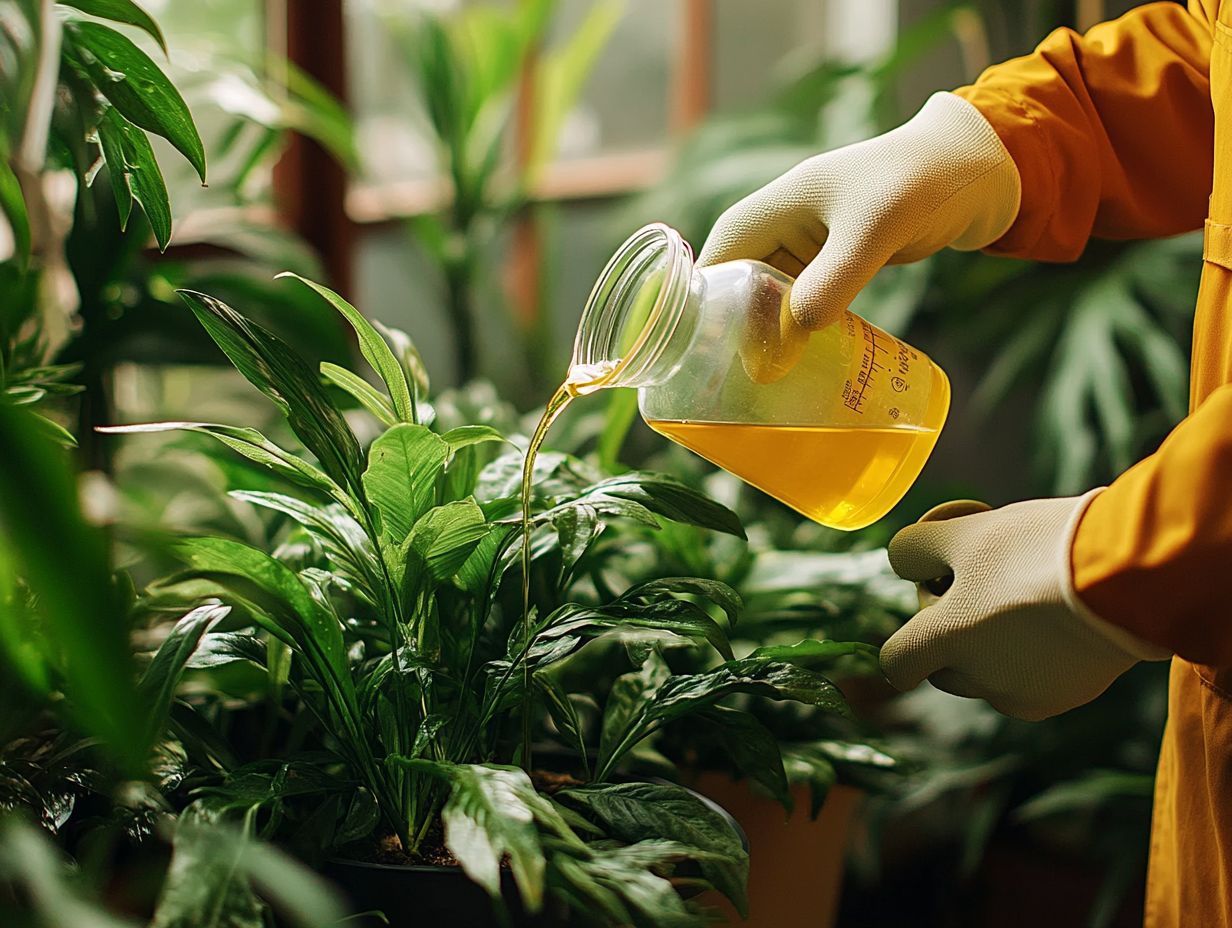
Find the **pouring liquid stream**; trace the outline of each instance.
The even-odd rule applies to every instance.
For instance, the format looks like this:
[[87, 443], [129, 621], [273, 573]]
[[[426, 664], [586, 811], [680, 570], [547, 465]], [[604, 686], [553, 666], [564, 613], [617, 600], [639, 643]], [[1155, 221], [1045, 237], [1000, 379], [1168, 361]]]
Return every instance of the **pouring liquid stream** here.
[[[549, 400], [533, 432], [525, 455], [521, 483], [521, 554], [523, 646], [525, 652], [529, 647], [532, 625], [530, 611], [530, 577], [532, 528], [532, 490], [534, 467], [540, 449], [551, 426], [575, 398], [594, 392], [602, 387], [619, 365], [619, 361], [596, 364], [573, 364], [565, 380]], [[528, 771], [531, 765], [529, 672], [524, 652], [523, 661], [522, 764]]]

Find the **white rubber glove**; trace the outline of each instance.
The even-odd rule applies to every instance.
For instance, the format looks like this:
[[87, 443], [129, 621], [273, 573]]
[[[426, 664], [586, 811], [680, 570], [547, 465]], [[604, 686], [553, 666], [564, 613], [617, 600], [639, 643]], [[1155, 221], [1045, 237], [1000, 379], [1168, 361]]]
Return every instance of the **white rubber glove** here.
[[889, 544], [892, 569], [904, 579], [921, 582], [952, 576], [952, 584], [938, 596], [921, 592], [922, 610], [889, 639], [881, 650], [881, 666], [888, 680], [900, 691], [913, 688], [926, 678], [939, 688], [960, 696], [983, 698], [1004, 714], [1027, 720], [1041, 720], [1091, 701], [1138, 660], [1167, 659], [1169, 652], [1145, 643], [1090, 613], [1073, 591], [1070, 557], [1073, 533], [1095, 490], [1081, 497], [1035, 500], [966, 515], [981, 504], [946, 504], [898, 533]]
[[993, 128], [972, 104], [950, 93], [937, 93], [904, 125], [878, 137], [810, 158], [725, 211], [710, 233], [697, 262], [703, 266], [742, 258], [762, 260], [798, 279], [791, 293], [791, 312], [798, 324], [810, 330], [834, 322], [883, 264], [916, 261], [947, 246], [971, 251], [993, 243], [1006, 232], [1019, 212], [1020, 182], [1017, 168]]

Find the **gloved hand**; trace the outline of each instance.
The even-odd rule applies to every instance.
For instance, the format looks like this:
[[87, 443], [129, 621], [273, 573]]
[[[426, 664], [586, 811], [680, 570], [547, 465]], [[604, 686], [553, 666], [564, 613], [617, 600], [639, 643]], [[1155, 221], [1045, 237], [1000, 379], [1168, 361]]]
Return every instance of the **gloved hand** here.
[[1072, 587], [1070, 552], [1073, 533], [1088, 503], [1100, 490], [1079, 497], [1027, 501], [990, 511], [974, 512], [970, 504], [959, 504], [959, 516], [948, 518], [955, 510], [928, 513], [922, 521], [899, 532], [888, 546], [891, 565], [900, 577], [922, 583], [953, 575], [950, 586], [930, 584], [940, 594], [921, 592], [922, 610], [888, 640], [881, 650], [881, 667], [889, 681], [900, 690], [915, 688], [926, 677], [939, 688], [956, 695], [983, 698], [1004, 714], [1027, 720], [1047, 718], [1086, 703], [1104, 691], [1114, 679], [1139, 660], [1168, 658], [1169, 652], [1143, 642], [1092, 614], [1078, 599]]
[[833, 322], [884, 264], [915, 261], [948, 246], [971, 251], [995, 242], [1008, 230], [1019, 210], [1020, 178], [1012, 159], [992, 127], [972, 104], [950, 93], [936, 93], [909, 122], [881, 136], [810, 158], [729, 208], [715, 224], [697, 261], [702, 266], [743, 258], [762, 260], [798, 279], [791, 292], [791, 312], [799, 326], [814, 330]]

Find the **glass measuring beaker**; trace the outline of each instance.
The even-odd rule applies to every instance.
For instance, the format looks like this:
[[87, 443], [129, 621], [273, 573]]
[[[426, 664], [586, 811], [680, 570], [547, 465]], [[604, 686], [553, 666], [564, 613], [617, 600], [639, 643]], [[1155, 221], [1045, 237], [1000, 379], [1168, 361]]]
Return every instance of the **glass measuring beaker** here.
[[893, 507], [916, 479], [935, 444], [948, 412], [950, 391], [946, 376], [926, 355], [848, 311], [834, 323], [811, 333], [796, 325], [789, 311], [790, 277], [759, 261], [742, 260], [696, 269], [688, 243], [672, 228], [658, 223], [639, 230], [616, 252], [593, 288], [579, 327], [567, 387], [577, 395], [608, 387], [637, 387], [642, 418], [655, 430], [824, 525], [852, 530], [875, 522]]

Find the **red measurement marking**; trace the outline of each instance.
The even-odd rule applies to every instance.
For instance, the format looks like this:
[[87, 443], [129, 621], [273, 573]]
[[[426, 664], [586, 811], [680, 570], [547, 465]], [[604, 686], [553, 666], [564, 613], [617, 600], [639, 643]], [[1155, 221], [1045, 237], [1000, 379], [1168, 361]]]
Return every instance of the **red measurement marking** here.
[[865, 344], [864, 353], [861, 359], [860, 369], [855, 379], [855, 386], [844, 399], [845, 406], [862, 415], [862, 405], [866, 389], [873, 381], [876, 372], [886, 370], [885, 366], [878, 361], [877, 355], [879, 351], [885, 354], [890, 354], [890, 347], [884, 343], [885, 337], [879, 338], [877, 330], [862, 318], [860, 323]]

